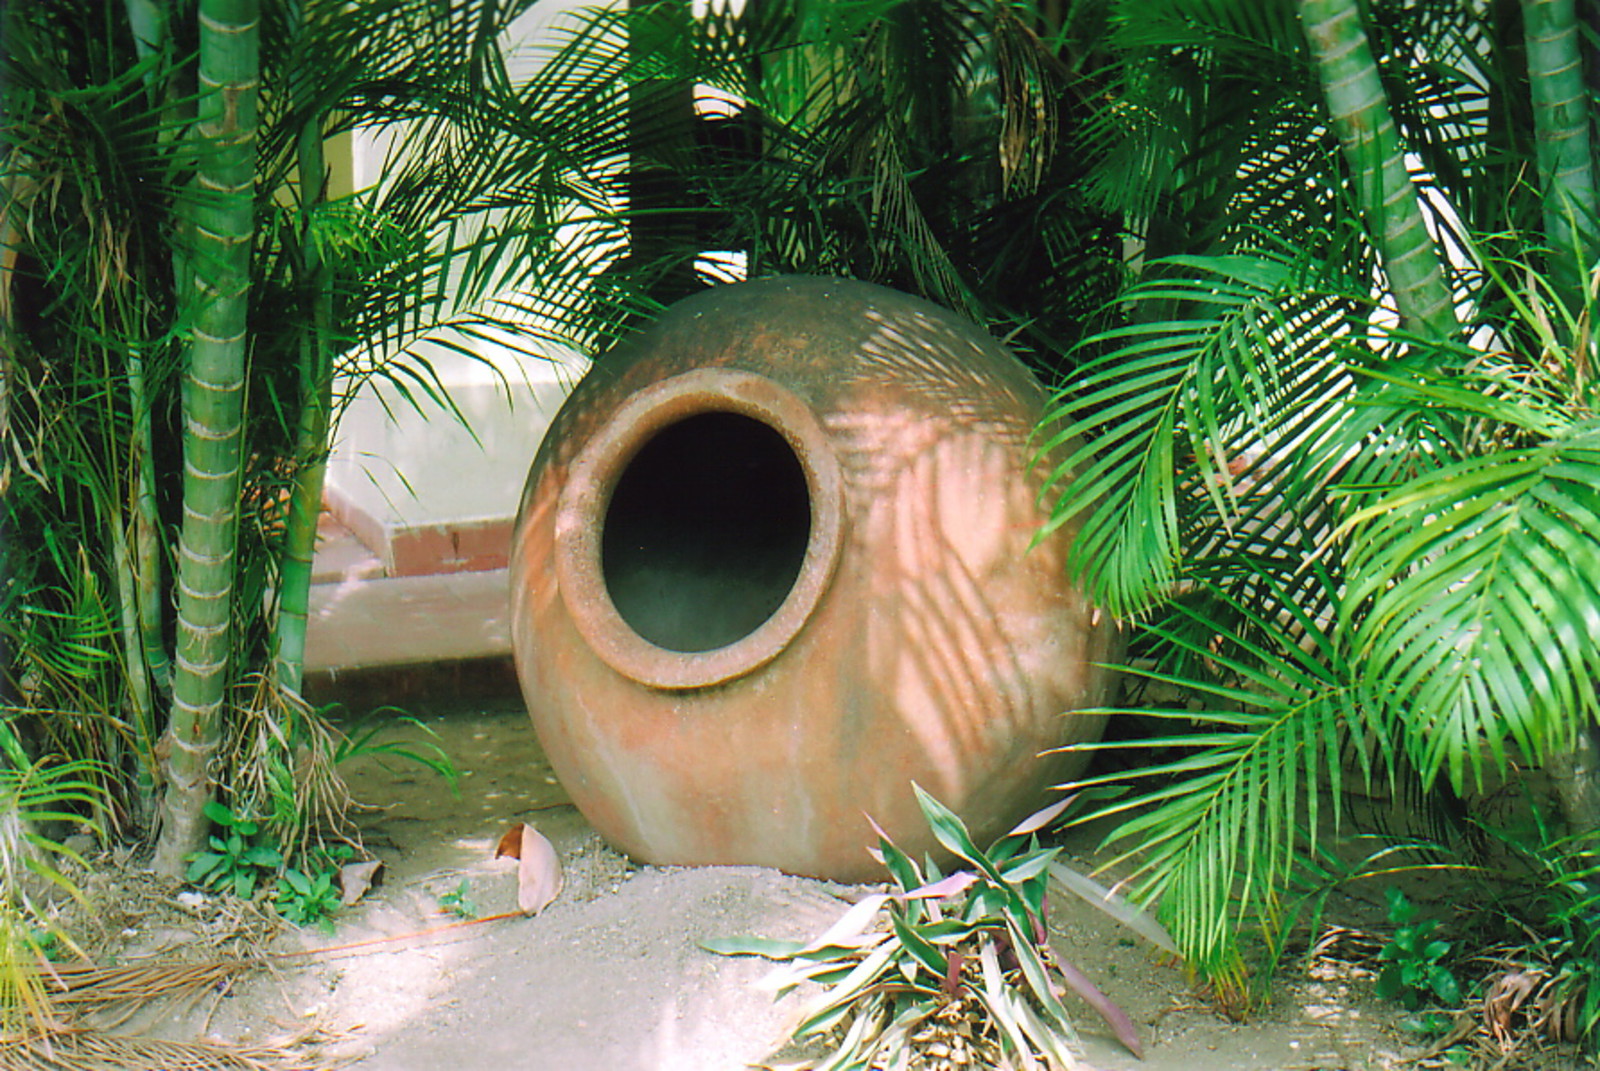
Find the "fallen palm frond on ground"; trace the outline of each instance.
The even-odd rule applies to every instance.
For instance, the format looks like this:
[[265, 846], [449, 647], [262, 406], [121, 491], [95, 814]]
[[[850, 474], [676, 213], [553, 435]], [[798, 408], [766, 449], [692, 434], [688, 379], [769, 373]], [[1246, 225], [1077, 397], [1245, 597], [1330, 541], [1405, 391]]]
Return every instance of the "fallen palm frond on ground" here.
[[[155, 1002], [166, 999], [196, 1001], [208, 993], [225, 993], [242, 975], [265, 965], [261, 959], [220, 959], [199, 963], [157, 962], [111, 966], [41, 963], [34, 973], [36, 987], [44, 997], [47, 1020], [40, 1020], [33, 1029], [0, 1038], [0, 1071], [219, 1071], [313, 1071], [328, 1066], [298, 1052], [299, 1045], [247, 1047], [197, 1042], [177, 1042], [109, 1033]], [[95, 1015], [95, 1029], [62, 1025], [61, 1017], [77, 1018]]]
[[40, 969], [41, 982], [48, 994], [51, 1008], [83, 1014], [106, 1013], [111, 1017], [110, 1025], [121, 1023], [141, 1008], [158, 999], [195, 999], [207, 992], [225, 992], [243, 975], [264, 965], [260, 959], [221, 959], [200, 963], [160, 962], [101, 967], [89, 964], [52, 964]]
[[330, 1065], [298, 1056], [288, 1049], [272, 1047], [239, 1047], [196, 1042], [174, 1042], [85, 1031], [65, 1030], [0, 1041], [0, 1071], [320, 1071]]
[[[160, 1001], [197, 1002], [209, 995], [226, 995], [246, 974], [319, 959], [334, 959], [400, 943], [438, 939], [538, 911], [560, 891], [560, 866], [546, 840], [530, 827], [519, 823], [505, 837], [499, 851], [523, 857], [519, 873], [520, 910], [316, 948], [270, 952], [265, 949], [282, 922], [258, 901], [186, 894], [173, 898], [167, 884], [146, 876], [119, 874], [101, 905], [83, 904], [92, 916], [103, 905], [102, 929], [108, 917], [114, 926], [137, 922], [142, 930], [171, 916], [172, 902], [199, 932], [187, 947], [209, 946], [209, 958], [197, 961], [163, 955], [103, 967], [87, 959], [68, 963], [50, 962], [42, 952], [14, 960], [10, 982], [0, 977], [0, 1007], [21, 1004], [29, 1014], [11, 1027], [0, 1028], [0, 1071], [52, 1071], [56, 1069], [142, 1068], [204, 1071], [260, 1068], [281, 1071], [328, 1066], [304, 1054], [315, 1048], [303, 1038], [282, 1045], [241, 1047], [156, 1041], [128, 1033], [111, 1034]], [[106, 958], [118, 955], [116, 948], [105, 948]]]
[[[43, 961], [28, 974], [44, 1001], [33, 1032], [0, 1034], [0, 1071], [17, 1069], [157, 1067], [177, 1070], [266, 1066], [278, 1070], [302, 1067], [286, 1051], [200, 1046], [194, 1051], [213, 1061], [225, 1058], [243, 1062], [179, 1063], [94, 1063], [93, 1048], [103, 1043], [107, 1051], [145, 1044], [140, 1038], [102, 1032], [120, 1026], [158, 1000], [197, 1000], [209, 993], [226, 994], [236, 982], [252, 971], [268, 970], [287, 962], [355, 955], [366, 950], [408, 941], [424, 940], [526, 915], [521, 910], [319, 948], [189, 962], [162, 960], [106, 966], [83, 963], [58, 964]], [[94, 1015], [98, 1030], [62, 1025], [64, 1015], [77, 1019]], [[62, 1049], [62, 1039], [69, 1039], [79, 1050]], [[60, 1057], [62, 1050], [76, 1055]]]
[[359, 953], [366, 949], [431, 938], [510, 919], [527, 917], [522, 910], [451, 922], [406, 933], [387, 935], [318, 948], [284, 951], [249, 957], [223, 958], [200, 962], [154, 961], [105, 967], [87, 963], [66, 964], [44, 963], [36, 971], [37, 980], [47, 993], [51, 1009], [86, 1014], [108, 1011], [122, 1021], [127, 1013], [161, 998], [194, 998], [208, 991], [225, 992], [246, 973], [287, 961], [337, 957]]

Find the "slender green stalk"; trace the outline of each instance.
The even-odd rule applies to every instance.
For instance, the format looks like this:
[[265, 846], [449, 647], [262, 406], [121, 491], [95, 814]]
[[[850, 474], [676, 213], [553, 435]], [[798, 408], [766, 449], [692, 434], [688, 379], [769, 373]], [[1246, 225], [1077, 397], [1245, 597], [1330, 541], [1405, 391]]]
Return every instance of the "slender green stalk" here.
[[[121, 511], [113, 499], [108, 505], [105, 523], [110, 534], [124, 662], [129, 696], [132, 704], [135, 735], [141, 742], [153, 745], [154, 712], [149, 677], [145, 670], [138, 616], [136, 588]], [[115, 768], [120, 768], [120, 743], [114, 734], [107, 737], [108, 762]]]
[[[12, 372], [11, 345], [6, 337], [11, 330], [8, 286], [0, 286], [0, 612], [13, 613], [12, 563], [10, 511], [4, 507], [9, 501], [12, 466], [10, 455], [12, 444], [9, 395]], [[10, 213], [0, 206], [0, 275], [9, 275], [15, 257]], [[11, 702], [11, 644], [4, 629], [0, 629], [0, 704]], [[0, 197], [9, 197], [9, 185], [0, 179]], [[0, 33], [5, 22], [0, 15]], [[4, 67], [0, 66], [0, 78]]]
[[132, 31], [137, 56], [142, 60], [159, 51], [165, 44], [168, 34], [168, 12], [165, 0], [125, 0], [125, 7], [130, 27]]
[[[151, 395], [146, 354], [138, 342], [122, 347], [123, 363], [120, 376], [126, 388], [130, 422], [124, 471], [128, 474], [126, 514], [113, 499], [105, 508], [111, 544], [112, 576], [116, 589], [125, 681], [132, 710], [134, 753], [131, 772], [136, 790], [129, 799], [137, 822], [144, 824], [156, 808], [157, 705], [170, 697], [172, 670], [163, 630], [165, 595], [162, 587], [164, 550], [157, 504]], [[170, 43], [169, 0], [125, 0], [124, 9], [140, 61], [165, 52]], [[107, 338], [128, 334], [149, 309], [143, 302], [119, 300], [118, 330], [105, 330]], [[153, 98], [174, 96], [168, 67], [151, 65], [143, 74]], [[107, 753], [114, 769], [123, 769], [121, 739], [107, 739]], [[162, 132], [163, 140], [177, 136], [175, 126]], [[108, 384], [120, 377], [110, 369], [106, 370]]]
[[295, 452], [296, 466], [286, 525], [284, 558], [281, 564], [278, 612], [273, 631], [275, 676], [280, 687], [299, 694], [303, 681], [305, 646], [310, 587], [326, 465], [332, 397], [331, 322], [332, 316], [330, 282], [311, 224], [311, 210], [324, 199], [326, 179], [320, 123], [314, 118], [299, 131], [298, 166], [301, 181], [303, 266], [309, 307], [305, 324], [301, 326], [300, 363], [301, 398]]
[[1457, 321], [1436, 246], [1425, 226], [1417, 193], [1406, 169], [1403, 150], [1361, 19], [1358, 0], [1299, 0], [1300, 16], [1324, 92], [1328, 110], [1355, 181], [1361, 211], [1381, 257], [1402, 323], [1407, 329], [1447, 337], [1454, 333]]
[[1561, 298], [1575, 315], [1582, 307], [1584, 280], [1596, 250], [1597, 196], [1591, 146], [1590, 115], [1574, 0], [1522, 0], [1529, 80], [1537, 141], [1537, 163], [1543, 206], [1545, 236], [1555, 255], [1551, 273]]
[[[106, 523], [110, 536], [114, 578], [118, 599], [118, 613], [128, 698], [131, 705], [134, 752], [131, 759], [131, 774], [136, 790], [130, 798], [131, 811], [135, 826], [147, 825], [155, 799], [154, 757], [156, 750], [156, 698], [146, 663], [141, 628], [138, 586], [126, 531], [128, 527], [114, 501], [107, 511]], [[104, 740], [105, 760], [110, 770], [126, 771], [130, 765], [121, 735], [108, 724]], [[106, 829], [116, 828], [107, 813], [99, 818]]]
[[[123, 640], [123, 659], [133, 711], [133, 738], [135, 746], [132, 775], [136, 790], [130, 802], [138, 825], [147, 824], [155, 805], [155, 760], [157, 740], [156, 706], [168, 685], [150, 665], [150, 629], [145, 602], [149, 595], [144, 555], [149, 554], [159, 562], [158, 549], [140, 548], [141, 541], [154, 536], [144, 534], [144, 526], [136, 513], [131, 520], [133, 539], [131, 547], [119, 511], [112, 509], [108, 518]], [[157, 645], [165, 667], [165, 650]], [[159, 624], [155, 630], [159, 642]]]
[[[126, 374], [133, 425], [130, 464], [134, 479], [132, 515], [133, 531], [131, 569], [137, 593], [136, 611], [143, 658], [152, 685], [163, 694], [170, 692], [172, 671], [162, 629], [162, 545], [155, 487], [154, 439], [144, 353], [133, 347], [126, 356]], [[142, 60], [165, 49], [170, 39], [168, 0], [124, 0], [138, 55]], [[181, 255], [176, 248], [171, 252], [176, 273]], [[161, 91], [171, 97], [171, 86], [162, 86]], [[157, 72], [147, 73], [147, 83]]]
[[183, 389], [184, 437], [183, 517], [177, 566], [178, 628], [174, 697], [168, 733], [163, 823], [153, 865], [159, 873], [180, 874], [185, 855], [201, 846], [208, 827], [203, 808], [213, 798], [212, 767], [222, 732], [223, 705], [229, 680], [234, 569], [242, 461], [243, 416], [248, 344], [247, 328], [259, 70], [259, 0], [200, 0], [200, 94], [196, 135], [203, 142], [196, 200], [193, 209], [195, 255], [191, 262], [193, 289], [179, 297], [192, 316], [192, 332]]
[[134, 475], [132, 520], [133, 534], [131, 563], [136, 592], [137, 618], [144, 664], [156, 689], [165, 694], [171, 689], [172, 670], [162, 628], [163, 588], [163, 559], [155, 481], [154, 439], [144, 357], [136, 351], [127, 356], [127, 375], [133, 426], [130, 462]]
[[[0, 449], [0, 489], [0, 612], [9, 615], [15, 612], [12, 582], [13, 560], [10, 544], [12, 523], [9, 510], [5, 508], [10, 490], [12, 465], [8, 456], [11, 440], [9, 398], [10, 360], [7, 347], [0, 345]], [[12, 693], [12, 645], [5, 629], [0, 629], [0, 704], [8, 704], [14, 701]], [[0, 323], [4, 322], [3, 300], [0, 300]]]

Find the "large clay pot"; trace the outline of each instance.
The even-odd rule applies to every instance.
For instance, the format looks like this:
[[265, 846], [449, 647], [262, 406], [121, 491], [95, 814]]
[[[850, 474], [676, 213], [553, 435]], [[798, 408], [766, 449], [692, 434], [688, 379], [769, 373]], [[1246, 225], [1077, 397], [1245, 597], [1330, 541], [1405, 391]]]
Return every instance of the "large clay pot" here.
[[881, 287], [832, 279], [785, 277], [714, 288], [674, 306], [650, 328], [598, 361], [558, 413], [529, 474], [512, 553], [513, 639], [523, 689], [541, 744], [573, 800], [598, 831], [626, 853], [649, 862], [766, 864], [796, 873], [852, 880], [882, 872], [865, 849], [875, 841], [868, 814], [914, 854], [934, 847], [910, 786], [915, 780], [965, 817], [981, 844], [1043, 800], [1046, 786], [1075, 772], [1079, 758], [1039, 752], [1099, 735], [1101, 718], [1072, 711], [1098, 703], [1112, 632], [1064, 579], [1061, 536], [1029, 548], [1042, 520], [1030, 436], [1044, 397], [1030, 374], [995, 341], [942, 308]]

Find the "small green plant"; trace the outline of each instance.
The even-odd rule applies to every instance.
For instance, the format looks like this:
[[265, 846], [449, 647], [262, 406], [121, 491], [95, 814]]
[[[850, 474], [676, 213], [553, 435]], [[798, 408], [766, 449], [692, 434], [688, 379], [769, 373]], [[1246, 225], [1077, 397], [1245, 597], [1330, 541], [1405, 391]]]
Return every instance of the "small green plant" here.
[[[931, 859], [919, 867], [880, 830], [878, 855], [890, 874], [892, 891], [863, 898], [813, 942], [795, 942], [750, 938], [714, 939], [701, 945], [720, 954], [755, 954], [783, 962], [776, 978], [780, 996], [808, 979], [825, 987], [817, 1003], [807, 1010], [793, 1037], [798, 1043], [821, 1041], [834, 1050], [817, 1068], [912, 1067], [935, 1055], [970, 1067], [1073, 1067], [1076, 1035], [1060, 997], [1071, 988], [1102, 1016], [1132, 1053], [1142, 1054], [1132, 1020], [1075, 968], [1057, 958], [1049, 943], [1045, 918], [1046, 888], [1053, 874], [1072, 873], [1054, 859], [1060, 849], [1041, 847], [1036, 834], [1070, 806], [1071, 797], [1030, 817], [983, 852], [975, 847], [962, 820], [919, 787], [913, 786], [938, 843], [961, 859], [963, 867], [945, 876]], [[1112, 914], [1131, 909], [1119, 900]], [[1141, 917], [1140, 933], [1154, 925]]]
[[383, 765], [394, 759], [418, 764], [443, 778], [454, 794], [458, 774], [448, 755], [433, 741], [395, 733], [407, 727], [427, 736], [437, 735], [422, 722], [393, 708], [381, 708], [368, 719], [348, 727], [340, 724], [338, 704], [314, 708], [295, 692], [284, 690], [270, 674], [253, 674], [237, 689], [238, 703], [221, 756], [234, 810], [250, 815], [284, 857], [281, 866], [294, 866], [306, 875], [314, 874], [325, 864], [324, 854], [341, 842], [353, 844], [359, 839], [349, 817], [353, 802], [342, 767], [352, 760], [368, 758]]
[[293, 867], [284, 869], [278, 880], [273, 903], [280, 914], [287, 922], [302, 926], [315, 924], [327, 931], [332, 932], [331, 916], [342, 906], [341, 894], [336, 882], [337, 868], [324, 869], [308, 875]]
[[58, 930], [36, 925], [31, 928], [25, 939], [39, 957], [48, 962], [62, 962], [66, 952], [62, 933]]
[[204, 813], [219, 829], [208, 838], [210, 850], [192, 853], [185, 880], [203, 887], [229, 893], [242, 899], [251, 898], [263, 873], [274, 871], [283, 865], [283, 856], [278, 848], [265, 841], [257, 822], [237, 815], [226, 805], [213, 801], [206, 805]]
[[442, 909], [463, 919], [471, 920], [477, 917], [479, 913], [478, 907], [470, 894], [470, 883], [464, 878], [453, 891], [439, 895], [436, 900]]
[[1545, 923], [1550, 933], [1531, 950], [1541, 962], [1536, 968], [1544, 983], [1540, 993], [1545, 1009], [1545, 1034], [1556, 1040], [1579, 1041], [1592, 1051], [1600, 1039], [1600, 867], [1593, 856], [1573, 856], [1566, 860], [1552, 862], [1552, 890], [1557, 902], [1551, 905]]
[[354, 849], [350, 844], [337, 843], [315, 850], [296, 866], [287, 860], [274, 888], [273, 902], [278, 912], [286, 921], [299, 926], [316, 925], [331, 933], [333, 928], [331, 918], [344, 904], [340, 880], [341, 868], [354, 857]]
[[1420, 908], [1407, 898], [1401, 890], [1392, 887], [1385, 892], [1389, 905], [1388, 918], [1396, 927], [1394, 934], [1378, 953], [1384, 964], [1377, 978], [1377, 992], [1383, 998], [1396, 1001], [1409, 1010], [1417, 1011], [1432, 999], [1447, 1007], [1458, 1007], [1462, 1002], [1462, 994], [1455, 976], [1443, 962], [1450, 952], [1453, 944], [1435, 937], [1439, 924], [1437, 920], [1418, 920]]

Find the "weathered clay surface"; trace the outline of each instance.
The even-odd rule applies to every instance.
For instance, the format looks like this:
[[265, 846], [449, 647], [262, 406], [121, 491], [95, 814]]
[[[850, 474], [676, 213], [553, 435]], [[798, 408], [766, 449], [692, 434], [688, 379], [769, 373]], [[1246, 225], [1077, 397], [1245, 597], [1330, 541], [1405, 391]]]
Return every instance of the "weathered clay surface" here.
[[877, 286], [837, 280], [786, 277], [711, 289], [676, 306], [648, 330], [597, 363], [559, 413], [528, 478], [512, 558], [514, 644], [524, 693], [543, 748], [573, 799], [599, 832], [631, 855], [654, 863], [750, 863], [850, 881], [876, 874], [868, 814], [915, 855], [933, 846], [910, 786], [915, 780], [964, 816], [981, 844], [1002, 832], [1082, 762], [1041, 750], [1099, 735], [1101, 719], [1072, 711], [1098, 704], [1113, 632], [1063, 579], [1064, 533], [1028, 548], [1042, 518], [1030, 434], [1044, 398], [1032, 375], [987, 336], [935, 306]]

